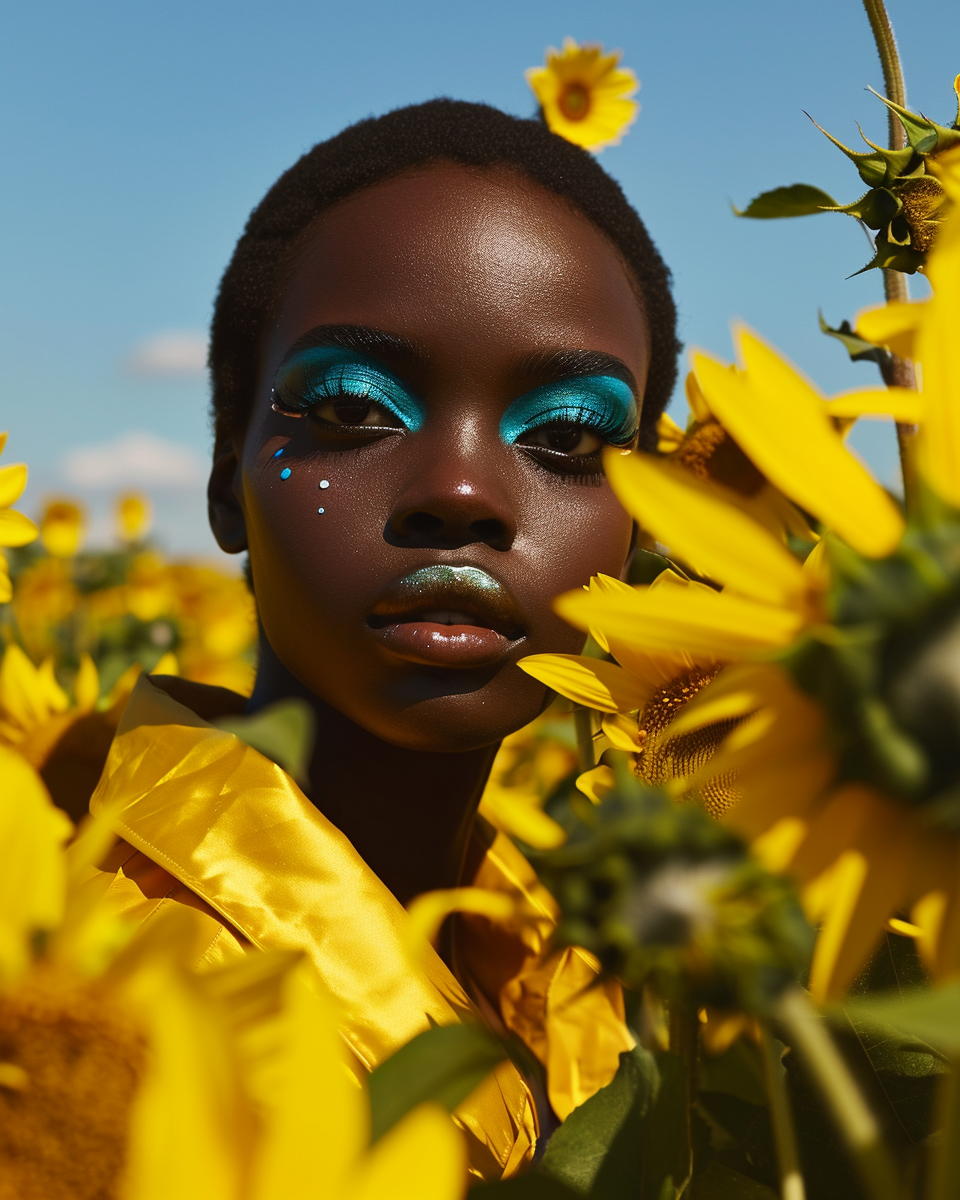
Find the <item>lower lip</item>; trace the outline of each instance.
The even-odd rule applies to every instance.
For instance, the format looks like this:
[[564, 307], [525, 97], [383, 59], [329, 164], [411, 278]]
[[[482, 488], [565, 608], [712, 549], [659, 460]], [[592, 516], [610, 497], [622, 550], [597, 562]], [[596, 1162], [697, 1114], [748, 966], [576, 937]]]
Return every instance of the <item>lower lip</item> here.
[[430, 666], [470, 668], [491, 665], [502, 659], [513, 643], [501, 634], [491, 629], [470, 625], [446, 625], [430, 622], [404, 622], [385, 626], [373, 632], [390, 652], [405, 661]]

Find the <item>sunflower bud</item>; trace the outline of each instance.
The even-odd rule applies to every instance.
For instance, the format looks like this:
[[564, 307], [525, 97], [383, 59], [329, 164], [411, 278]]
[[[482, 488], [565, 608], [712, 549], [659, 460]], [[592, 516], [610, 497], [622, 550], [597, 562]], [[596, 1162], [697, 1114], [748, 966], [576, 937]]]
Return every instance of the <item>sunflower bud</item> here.
[[631, 990], [651, 985], [665, 998], [695, 1005], [763, 1013], [780, 991], [804, 969], [812, 943], [812, 932], [787, 881], [763, 870], [733, 833], [704, 814], [695, 804], [676, 804], [625, 775], [592, 812], [593, 821], [576, 829], [563, 847], [536, 855], [537, 870], [560, 904], [561, 918], [555, 937], [558, 944], [582, 946], [596, 956], [607, 974], [618, 977]]

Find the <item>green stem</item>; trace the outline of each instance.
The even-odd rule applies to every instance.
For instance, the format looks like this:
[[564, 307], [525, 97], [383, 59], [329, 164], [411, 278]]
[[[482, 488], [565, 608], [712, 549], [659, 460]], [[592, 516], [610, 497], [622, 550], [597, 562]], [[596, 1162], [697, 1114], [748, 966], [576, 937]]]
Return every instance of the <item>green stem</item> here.
[[949, 1074], [943, 1077], [940, 1087], [939, 1104], [939, 1143], [932, 1149], [928, 1200], [954, 1200], [960, 1189], [960, 1061], [955, 1061]]
[[574, 709], [574, 723], [576, 735], [579, 764], [579, 770], [581, 774], [594, 768], [596, 764], [594, 752], [593, 733], [593, 719], [592, 710], [584, 706], [578, 705]]
[[669, 1008], [669, 1050], [682, 1061], [685, 1096], [683, 1105], [684, 1127], [683, 1147], [675, 1176], [676, 1197], [683, 1197], [691, 1182], [693, 1171], [692, 1130], [692, 1116], [699, 1088], [700, 1023], [698, 1008], [678, 1002]]
[[764, 1028], [762, 1032], [762, 1047], [766, 1083], [779, 1170], [782, 1200], [805, 1200], [805, 1189], [800, 1167], [795, 1134], [780, 1056], [770, 1033]]
[[[902, 107], [906, 106], [905, 85], [895, 37], [883, 0], [863, 0], [881, 63], [886, 98]], [[898, 422], [896, 428], [906, 506], [909, 512], [915, 508], [917, 497], [917, 478], [915, 446], [917, 426]], [[890, 362], [882, 371], [884, 382], [889, 386], [913, 388], [917, 385], [913, 365], [892, 355]], [[906, 302], [909, 298], [907, 279], [902, 272], [883, 269], [885, 299], [890, 303]], [[906, 144], [905, 131], [897, 115], [888, 109], [888, 145], [891, 150], [901, 150]]]
[[[895, 36], [883, 0], [862, 0], [871, 26], [883, 73], [886, 98], [901, 107], [906, 107], [906, 97], [904, 81]], [[906, 144], [905, 131], [896, 114], [888, 109], [889, 149], [894, 150], [902, 149]]]
[[867, 1195], [873, 1200], [897, 1200], [898, 1188], [895, 1167], [883, 1143], [880, 1129], [822, 1020], [803, 991], [797, 987], [785, 992], [779, 1003], [777, 1013], [789, 1036], [791, 1045], [797, 1052], [821, 1093], [857, 1167]]

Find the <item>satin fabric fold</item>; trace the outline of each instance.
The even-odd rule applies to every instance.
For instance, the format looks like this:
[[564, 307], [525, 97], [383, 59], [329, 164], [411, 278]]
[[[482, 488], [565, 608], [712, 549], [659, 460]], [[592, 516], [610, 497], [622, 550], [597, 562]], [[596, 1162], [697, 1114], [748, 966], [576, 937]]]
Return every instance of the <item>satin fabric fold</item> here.
[[[171, 903], [188, 903], [195, 909], [197, 961], [214, 962], [243, 952], [243, 940], [260, 948], [304, 950], [340, 1006], [342, 1035], [358, 1063], [369, 1071], [431, 1024], [482, 1019], [461, 984], [437, 955], [431, 953], [418, 971], [403, 950], [406, 911], [358, 855], [351, 843], [316, 809], [284, 771], [237, 738], [210, 725], [142, 677], [130, 700], [90, 808], [107, 816], [118, 836], [176, 882], [153, 896], [122, 870], [102, 873], [98, 885], [120, 911], [141, 922]], [[551, 1100], [561, 1116], [613, 1077], [619, 1051], [633, 1044], [622, 1022], [622, 1002], [615, 988], [584, 989], [595, 977], [594, 965], [576, 951], [544, 961], [543, 944], [553, 924], [552, 901], [518, 851], [500, 834], [487, 853], [475, 883], [519, 894], [538, 914], [538, 932], [509, 934], [474, 923], [467, 941], [468, 970], [476, 979], [495, 977], [495, 995], [508, 1028], [521, 1035], [546, 1068]], [[505, 1062], [454, 1114], [467, 1137], [471, 1174], [484, 1180], [513, 1175], [531, 1159], [538, 1131], [528, 1085], [513, 1065]], [[544, 1002], [511, 1003], [511, 991], [521, 997], [532, 988]]]

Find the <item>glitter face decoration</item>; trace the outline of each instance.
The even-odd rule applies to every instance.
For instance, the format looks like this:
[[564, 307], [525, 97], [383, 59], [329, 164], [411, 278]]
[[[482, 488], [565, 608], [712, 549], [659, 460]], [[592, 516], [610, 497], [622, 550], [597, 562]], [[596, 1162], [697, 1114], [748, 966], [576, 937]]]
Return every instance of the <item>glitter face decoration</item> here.
[[291, 475], [291, 468], [287, 467], [280, 472], [280, 476], [281, 480], [287, 480]]

